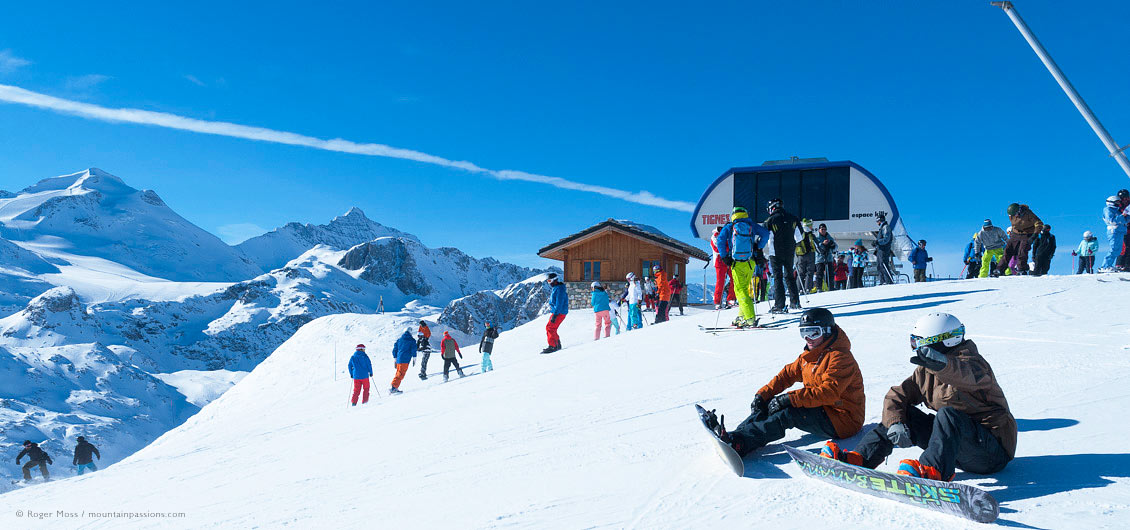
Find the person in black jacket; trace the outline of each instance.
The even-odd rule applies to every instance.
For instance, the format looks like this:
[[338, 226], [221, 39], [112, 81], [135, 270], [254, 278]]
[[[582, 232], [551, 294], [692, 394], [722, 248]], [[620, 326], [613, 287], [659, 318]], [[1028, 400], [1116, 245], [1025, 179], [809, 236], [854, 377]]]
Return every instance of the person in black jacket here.
[[77, 466], [77, 474], [82, 475], [87, 468], [92, 471], [97, 471], [98, 469], [93, 460], [93, 457], [97, 457], [100, 461], [100, 454], [97, 448], [86, 440], [82, 435], [77, 438], [77, 444], [74, 450], [73, 465]]
[[34, 467], [39, 466], [42, 475], [45, 481], [50, 481], [50, 475], [46, 465], [54, 463], [49, 455], [35, 444], [29, 440], [25, 440], [23, 444], [24, 449], [19, 453], [16, 460], [16, 464], [19, 465], [20, 461], [25, 455], [29, 457], [29, 461], [22, 467], [23, 476], [24, 480], [29, 482], [32, 480], [30, 472]]
[[480, 364], [481, 373], [493, 370], [493, 365], [490, 357], [493, 349], [494, 341], [499, 335], [498, 331], [488, 322], [485, 329], [480, 342], [479, 350], [482, 355], [482, 360]]
[[1056, 240], [1054, 235], [1050, 233], [1051, 226], [1044, 223], [1042, 231], [1033, 238], [1033, 257], [1035, 264], [1035, 268], [1032, 274], [1036, 276], [1041, 276], [1048, 273], [1050, 266], [1050, 262], [1056, 249]]
[[796, 232], [802, 229], [800, 219], [784, 210], [781, 199], [775, 199], [768, 202], [767, 209], [770, 214], [763, 225], [773, 234], [773, 245], [774, 255], [770, 257], [771, 273], [774, 279], [774, 305], [769, 312], [774, 313], [788, 312], [785, 308], [785, 288], [788, 287], [789, 309], [800, 309], [800, 301], [794, 271], [794, 262], [796, 246]]

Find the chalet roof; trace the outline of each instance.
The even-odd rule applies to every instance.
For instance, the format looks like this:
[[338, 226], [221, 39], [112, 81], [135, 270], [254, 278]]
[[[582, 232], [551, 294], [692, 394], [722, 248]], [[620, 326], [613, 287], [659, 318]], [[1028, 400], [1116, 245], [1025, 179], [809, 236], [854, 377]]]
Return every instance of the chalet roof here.
[[654, 227], [625, 220], [610, 219], [568, 236], [558, 241], [544, 247], [537, 252], [539, 256], [546, 257], [545, 254], [555, 251], [561, 248], [580, 241], [601, 232], [610, 230], [622, 232], [703, 261], [709, 261], [710, 257], [707, 253], [698, 248], [682, 242], [671, 237]]

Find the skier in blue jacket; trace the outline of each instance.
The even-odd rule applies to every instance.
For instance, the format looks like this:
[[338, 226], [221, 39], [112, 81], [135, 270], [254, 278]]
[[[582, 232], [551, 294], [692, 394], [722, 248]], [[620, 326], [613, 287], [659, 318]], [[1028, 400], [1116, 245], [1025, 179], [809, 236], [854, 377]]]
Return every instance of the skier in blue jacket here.
[[1109, 272], [1117, 269], [1118, 264], [1116, 261], [1122, 252], [1124, 236], [1127, 232], [1127, 228], [1130, 217], [1126, 210], [1121, 197], [1115, 195], [1107, 198], [1105, 207], [1102, 213], [1102, 218], [1106, 226], [1110, 251], [1105, 258], [1099, 272]]
[[982, 257], [982, 253], [978, 247], [976, 238], [978, 234], [975, 232], [970, 241], [965, 248], [963, 256], [963, 260], [967, 267], [966, 279], [976, 278], [979, 274]]
[[395, 343], [392, 354], [394, 358], [394, 362], [396, 371], [389, 390], [390, 394], [401, 394], [399, 387], [407, 372], [410, 362], [414, 363], [414, 359], [417, 352], [417, 342], [412, 336], [412, 328], [408, 328]]
[[371, 362], [365, 351], [365, 344], [358, 344], [354, 353], [350, 359], [348, 366], [349, 373], [353, 381], [353, 391], [351, 397], [352, 406], [356, 406], [359, 396], [363, 389], [362, 404], [367, 403], [369, 399], [370, 387], [370, 379], [373, 375]]
[[551, 313], [549, 320], [546, 327], [548, 347], [541, 352], [544, 354], [552, 353], [562, 349], [560, 338], [557, 331], [561, 323], [567, 315], [569, 308], [569, 302], [565, 284], [559, 280], [557, 273], [549, 273], [546, 280], [549, 284], [551, 288], [551, 293], [549, 302]]
[[914, 272], [914, 278], [915, 282], [926, 282], [926, 272], [927, 263], [932, 261], [932, 258], [928, 256], [926, 249], [926, 240], [919, 240], [917, 246], [910, 252], [909, 256]]

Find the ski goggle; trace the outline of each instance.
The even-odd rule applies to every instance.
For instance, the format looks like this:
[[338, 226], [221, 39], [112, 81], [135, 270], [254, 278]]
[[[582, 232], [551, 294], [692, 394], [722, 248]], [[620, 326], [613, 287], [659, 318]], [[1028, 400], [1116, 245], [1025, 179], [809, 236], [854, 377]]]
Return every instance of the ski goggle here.
[[826, 331], [824, 327], [818, 326], [800, 326], [799, 331], [802, 338], [806, 340], [814, 340], [823, 336]]
[[964, 326], [961, 326], [956, 329], [932, 336], [924, 337], [910, 334], [910, 343], [911, 349], [916, 351], [922, 347], [940, 343], [948, 339], [958, 337], [963, 337], [965, 330]]

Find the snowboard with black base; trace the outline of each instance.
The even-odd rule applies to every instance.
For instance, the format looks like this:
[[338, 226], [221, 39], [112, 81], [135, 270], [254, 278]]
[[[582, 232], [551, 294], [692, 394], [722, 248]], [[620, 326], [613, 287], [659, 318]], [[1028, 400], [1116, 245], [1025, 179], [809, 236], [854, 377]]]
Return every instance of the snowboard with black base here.
[[850, 464], [791, 447], [785, 446], [787, 452], [806, 475], [830, 484], [873, 496], [915, 505], [935, 511], [965, 518], [976, 522], [987, 523], [994, 521], [999, 513], [999, 504], [989, 493], [974, 486], [889, 473]]

